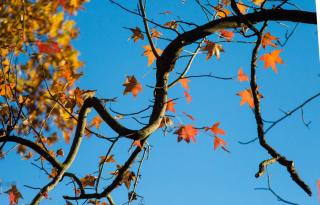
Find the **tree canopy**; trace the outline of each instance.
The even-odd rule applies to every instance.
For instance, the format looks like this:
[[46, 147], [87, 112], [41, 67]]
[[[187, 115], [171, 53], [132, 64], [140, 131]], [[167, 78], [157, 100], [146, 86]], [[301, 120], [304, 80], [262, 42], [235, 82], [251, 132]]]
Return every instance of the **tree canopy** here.
[[131, 2], [112, 0], [101, 2], [89, 2], [85, 0], [4, 0], [0, 5], [0, 153], [2, 168], [0, 202], [4, 204], [79, 204], [86, 203], [98, 205], [160, 203], [224, 203], [234, 203], [229, 189], [236, 192], [238, 186], [245, 191], [237, 190], [236, 197], [243, 196], [239, 201], [249, 203], [260, 201], [268, 205], [267, 194], [272, 202], [278, 201], [285, 204], [314, 203], [320, 189], [319, 170], [316, 155], [320, 141], [317, 137], [319, 118], [319, 80], [315, 5], [310, 2], [279, 0], [217, 0], [207, 1], [193, 0], [162, 2], [137, 0]]

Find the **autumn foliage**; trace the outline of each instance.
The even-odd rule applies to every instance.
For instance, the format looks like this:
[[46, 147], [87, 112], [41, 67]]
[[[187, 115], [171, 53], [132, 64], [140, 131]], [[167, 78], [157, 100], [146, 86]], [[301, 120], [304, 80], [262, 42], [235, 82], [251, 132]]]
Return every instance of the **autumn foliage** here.
[[[266, 131], [260, 105], [266, 97], [262, 92], [265, 88], [259, 84], [256, 72], [270, 72], [263, 69], [271, 68], [276, 74], [289, 59], [283, 57], [286, 50], [280, 43], [282, 36], [268, 27], [269, 21], [287, 21], [316, 24], [315, 13], [310, 12], [286, 9], [287, 1], [277, 1], [272, 3], [261, 0], [236, 1], [232, 0], [221, 0], [206, 4], [195, 1], [207, 18], [207, 22], [202, 25], [182, 19], [169, 10], [160, 12], [156, 16], [167, 20], [162, 22], [148, 17], [144, 2], [138, 0], [138, 10], [130, 9], [116, 1], [108, 0], [112, 5], [139, 17], [140, 23], [125, 28], [127, 43], [136, 48], [140, 49], [140, 53], [132, 55], [132, 59], [125, 60], [143, 59], [147, 70], [145, 75], [138, 75], [135, 69], [129, 70], [122, 82], [112, 82], [123, 91], [115, 98], [104, 98], [92, 90], [78, 87], [79, 79], [85, 74], [82, 69], [85, 65], [79, 58], [80, 53], [73, 45], [73, 41], [81, 34], [74, 19], [78, 12], [84, 12], [87, 0], [40, 0], [36, 1], [4, 0], [0, 6], [0, 158], [7, 158], [9, 154], [16, 152], [20, 158], [29, 162], [46, 175], [49, 183], [39, 187], [24, 186], [34, 191], [34, 196], [26, 196], [18, 189], [22, 186], [13, 184], [4, 192], [8, 197], [8, 205], [19, 205], [26, 198], [31, 205], [39, 204], [41, 200], [50, 200], [50, 192], [67, 177], [74, 187], [63, 196], [66, 205], [72, 205], [81, 202], [98, 205], [111, 205], [116, 204], [111, 196], [113, 191], [121, 187], [128, 191], [128, 205], [142, 197], [136, 189], [142, 179], [141, 168], [144, 161], [149, 157], [152, 147], [147, 140], [155, 133], [174, 136], [179, 145], [196, 146], [200, 140], [210, 144], [210, 150], [215, 157], [221, 157], [221, 153], [231, 157], [233, 150], [229, 143], [236, 140], [235, 136], [229, 136], [228, 122], [213, 117], [210, 123], [203, 123], [199, 117], [187, 109], [194, 106], [196, 92], [214, 92], [211, 88], [204, 88], [200, 91], [193, 87], [196, 78], [206, 77], [234, 82], [240, 89], [229, 94], [238, 100], [235, 104], [241, 109], [253, 112], [257, 130], [257, 139], [264, 150], [271, 155], [271, 162], [267, 160], [260, 162], [257, 176], [263, 176], [267, 165], [278, 162], [290, 175], [292, 179], [301, 189], [311, 196], [311, 189], [300, 177], [291, 160], [287, 159], [268, 144], [265, 138]], [[196, 57], [209, 65], [221, 61], [227, 53], [233, 51], [228, 46], [240, 43], [253, 45], [252, 59], [248, 59], [248, 64], [226, 69], [233, 70], [233, 75], [229, 77], [216, 76], [211, 73], [203, 75], [189, 75], [188, 71]], [[95, 172], [81, 175], [69, 169], [72, 165], [85, 139], [94, 136], [107, 146], [105, 153], [97, 158]], [[133, 103], [147, 93], [151, 93], [150, 105], [143, 110], [131, 113], [121, 113], [111, 106], [122, 100], [133, 99]], [[115, 152], [120, 141], [128, 142], [125, 151], [129, 156], [124, 160]], [[136, 127], [130, 129], [125, 126], [128, 119], [135, 121]], [[115, 137], [110, 137], [103, 128], [108, 127], [116, 133]], [[153, 81], [152, 86], [146, 83], [146, 78]], [[8, 147], [11, 142], [17, 145], [13, 148]], [[177, 87], [175, 92], [171, 92], [171, 87]], [[237, 53], [232, 60], [237, 61]], [[181, 67], [180, 61], [187, 63]], [[316, 184], [320, 191], [320, 181]]]

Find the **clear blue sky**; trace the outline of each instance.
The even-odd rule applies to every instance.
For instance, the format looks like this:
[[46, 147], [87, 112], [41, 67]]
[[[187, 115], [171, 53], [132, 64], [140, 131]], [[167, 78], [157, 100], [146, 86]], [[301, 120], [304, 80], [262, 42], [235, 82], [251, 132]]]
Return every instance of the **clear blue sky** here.
[[[196, 136], [197, 143], [177, 142], [177, 136], [172, 134], [165, 136], [161, 132], [157, 132], [148, 140], [152, 147], [149, 159], [144, 162], [142, 169], [142, 177], [136, 192], [143, 197], [144, 205], [171, 205], [182, 204], [186, 205], [197, 204], [245, 205], [250, 204], [260, 205], [281, 204], [270, 192], [253, 190], [254, 188], [267, 186], [266, 176], [257, 179], [254, 177], [260, 162], [271, 157], [256, 142], [248, 145], [240, 145], [237, 141], [246, 141], [256, 137], [256, 127], [253, 114], [247, 105], [239, 106], [240, 99], [235, 93], [249, 87], [249, 83], [240, 83], [235, 80], [227, 81], [205, 78], [193, 78], [190, 84], [193, 101], [187, 105], [183, 96], [183, 90], [179, 84], [169, 92], [170, 97], [177, 98], [175, 123], [193, 124], [197, 126], [209, 126], [218, 121], [227, 134], [224, 138], [231, 153], [227, 153], [220, 149], [213, 151], [213, 138], [202, 131]], [[97, 97], [106, 98], [118, 97], [118, 102], [112, 105], [115, 110], [125, 113], [138, 111], [148, 106], [152, 97], [152, 90], [145, 85], [154, 85], [155, 73], [153, 66], [147, 68], [147, 58], [142, 56], [143, 48], [147, 41], [139, 41], [135, 44], [130, 40], [131, 32], [122, 27], [142, 27], [141, 19], [122, 10], [106, 1], [93, 1], [86, 4], [83, 10], [75, 18], [80, 29], [80, 36], [73, 44], [81, 51], [81, 58], [85, 63], [83, 70], [84, 74], [78, 85], [83, 89], [97, 89]], [[257, 80], [264, 98], [261, 103], [263, 117], [267, 120], [275, 120], [284, 115], [280, 110], [289, 111], [307, 99], [320, 91], [320, 72], [316, 26], [304, 25], [300, 24], [284, 48], [281, 56], [285, 63], [278, 66], [278, 75], [270, 69], [265, 70], [261, 61], [258, 65]], [[267, 141], [289, 159], [293, 160], [300, 175], [312, 188], [314, 196], [309, 198], [291, 179], [284, 167], [274, 164], [268, 167], [273, 189], [282, 197], [298, 204], [309, 205], [317, 204], [316, 180], [320, 178], [319, 144], [320, 121], [319, 98], [304, 107], [304, 116], [306, 121], [312, 121], [308, 130], [301, 121], [301, 112], [297, 112], [270, 131], [267, 136]], [[240, 66], [248, 75], [252, 44], [223, 44], [225, 51], [219, 61], [214, 57], [208, 61], [205, 60], [205, 54], [199, 55], [188, 74], [192, 75], [211, 73], [220, 76], [235, 76]], [[21, 202], [28, 203], [34, 195], [34, 191], [23, 187], [24, 184], [40, 187], [47, 183], [47, 177], [27, 161], [22, 161], [13, 153], [0, 162], [1, 167], [2, 191], [7, 190], [10, 183], [16, 183], [25, 198]], [[163, 1], [152, 1], [147, 4], [147, 15], [161, 23], [180, 17], [185, 20], [204, 24], [205, 19], [199, 8], [190, 0], [183, 4], [179, 0]], [[71, 169], [77, 172], [81, 177], [96, 170], [99, 158], [107, 150], [107, 145], [101, 140], [92, 138], [84, 140], [77, 158]], [[125, 77], [134, 74], [143, 85], [143, 91], [136, 99], [130, 95], [122, 96]], [[68, 181], [64, 181], [48, 195], [53, 199], [41, 201], [43, 205], [64, 205], [62, 195], [70, 192], [72, 186], [65, 188]], [[118, 163], [122, 163], [128, 155], [128, 144], [125, 140], [116, 147], [115, 156]], [[121, 187], [112, 195], [118, 205], [127, 202], [127, 192], [125, 187]], [[273, 22], [267, 30], [283, 40], [285, 33], [284, 26]], [[303, 10], [315, 11], [315, 1], [296, 1]], [[130, 118], [120, 120], [127, 126], [133, 128], [140, 127]], [[0, 205], [9, 204], [7, 194], [0, 194]], [[121, 0], [123, 4], [130, 8], [136, 8], [137, 2]], [[182, 115], [182, 110], [197, 118], [194, 123]], [[116, 136], [105, 126], [99, 130], [107, 136]], [[168, 9], [175, 15], [164, 16], [157, 14]], [[156, 46], [162, 49], [168, 44], [164, 41], [158, 41]], [[177, 64], [176, 71], [182, 71], [185, 60]], [[178, 76], [173, 72], [169, 79], [173, 80]], [[208, 39], [219, 40], [215, 34]], [[113, 166], [107, 168], [106, 172], [114, 170]], [[292, 29], [295, 24], [285, 23]], [[193, 52], [192, 46], [185, 49]], [[261, 49], [259, 56], [266, 52]], [[268, 53], [273, 48], [267, 48]]]

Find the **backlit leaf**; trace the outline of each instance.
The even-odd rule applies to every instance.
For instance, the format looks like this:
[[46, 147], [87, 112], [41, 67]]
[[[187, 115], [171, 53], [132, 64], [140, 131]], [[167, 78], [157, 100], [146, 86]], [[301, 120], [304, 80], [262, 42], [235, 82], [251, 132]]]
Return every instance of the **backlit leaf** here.
[[195, 137], [198, 133], [198, 130], [193, 127], [194, 126], [190, 124], [188, 125], [180, 125], [178, 129], [173, 133], [178, 135], [178, 142], [180, 142], [182, 140], [187, 141], [185, 142], [189, 143], [191, 139], [194, 142], [196, 142]]
[[241, 66], [240, 69], [238, 71], [237, 79], [241, 82], [245, 81], [249, 81], [249, 78], [248, 77], [244, 72]]
[[[155, 58], [155, 57], [154, 53], [153, 53], [150, 45], [145, 45], [147, 46], [143, 46], [143, 47], [145, 50], [143, 54], [144, 56], [148, 57], [148, 66], [149, 66], [154, 62]], [[156, 48], [156, 49], [156, 50], [159, 56], [160, 54], [161, 56], [162, 50], [158, 48]]]
[[274, 50], [273, 52], [265, 54], [262, 56], [261, 56], [259, 60], [265, 61], [264, 62], [264, 68], [266, 69], [270, 67], [272, 67], [272, 69], [276, 74], [277, 72], [276, 64], [282, 64], [284, 63], [280, 56], [278, 55], [283, 51], [281, 50]]

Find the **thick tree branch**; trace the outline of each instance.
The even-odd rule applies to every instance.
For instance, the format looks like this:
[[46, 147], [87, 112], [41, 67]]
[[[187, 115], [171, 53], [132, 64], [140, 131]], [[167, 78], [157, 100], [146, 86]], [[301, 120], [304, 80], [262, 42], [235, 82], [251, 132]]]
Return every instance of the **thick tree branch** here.
[[26, 139], [15, 136], [3, 136], [5, 137], [0, 137], [0, 142], [14, 142], [28, 147], [39, 154], [41, 156], [48, 161], [51, 165], [59, 170], [61, 170], [63, 165], [54, 158], [45, 150], [40, 146], [36, 144], [36, 143]]

